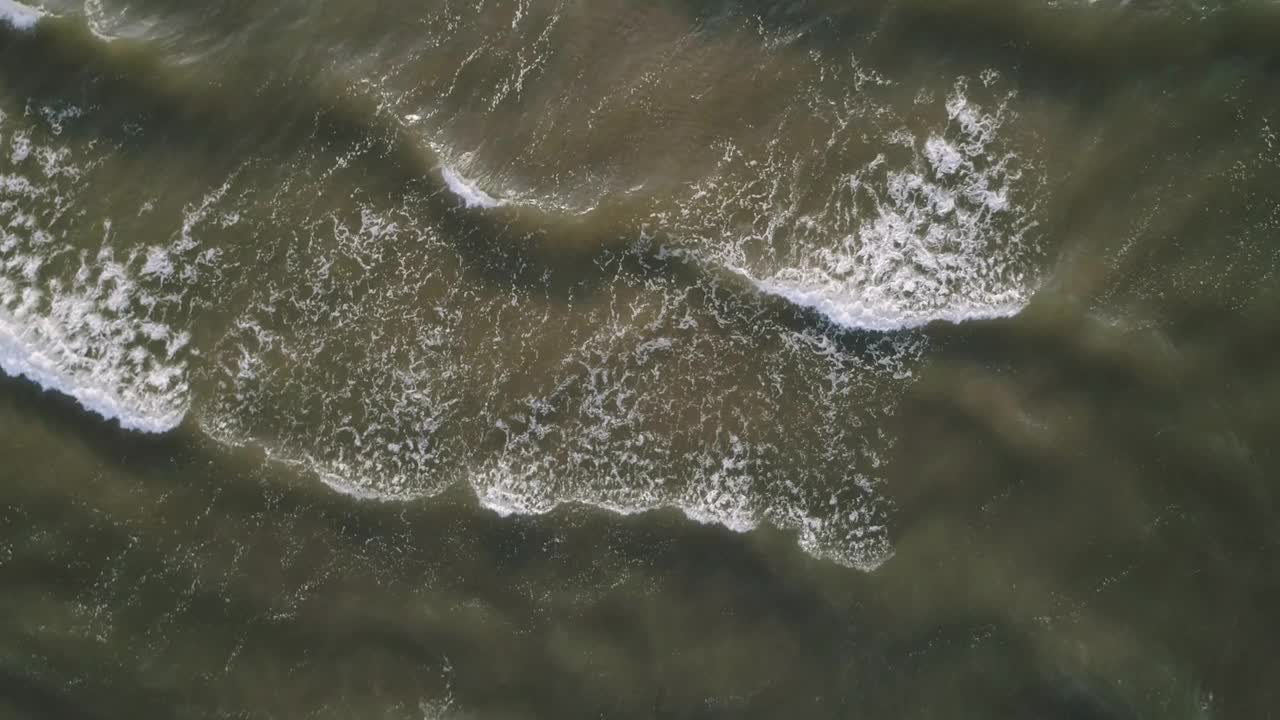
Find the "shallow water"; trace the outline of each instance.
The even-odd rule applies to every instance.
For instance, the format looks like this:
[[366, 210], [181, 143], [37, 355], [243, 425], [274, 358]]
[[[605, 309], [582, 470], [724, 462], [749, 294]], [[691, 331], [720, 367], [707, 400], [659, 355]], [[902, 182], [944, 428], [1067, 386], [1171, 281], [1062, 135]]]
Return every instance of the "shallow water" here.
[[1280, 427], [1279, 244], [1280, 10], [1268, 2], [1226, 4], [986, 1], [867, 3], [517, 0], [239, 3], [0, 1], [0, 713], [20, 717], [401, 717], [1264, 718], [1277, 706], [1279, 565], [1272, 444]]

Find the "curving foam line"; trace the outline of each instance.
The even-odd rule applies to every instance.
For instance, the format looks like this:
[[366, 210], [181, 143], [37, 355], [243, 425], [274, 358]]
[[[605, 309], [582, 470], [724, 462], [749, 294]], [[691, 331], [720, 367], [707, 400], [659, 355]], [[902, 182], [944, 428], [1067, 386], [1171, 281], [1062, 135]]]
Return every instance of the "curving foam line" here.
[[880, 332], [888, 332], [920, 328], [936, 321], [956, 324], [968, 321], [1013, 317], [1022, 310], [1026, 302], [1022, 294], [1010, 291], [1008, 299], [1000, 301], [988, 300], [982, 303], [956, 303], [926, 312], [912, 312], [859, 299], [855, 291], [844, 282], [812, 276], [802, 276], [791, 279], [776, 277], [761, 279], [741, 267], [730, 266], [725, 268], [743, 278], [761, 293], [781, 298], [799, 307], [810, 309], [820, 314], [833, 324], [844, 328]]
[[[1028, 210], [1017, 203], [1017, 186], [1030, 166], [999, 142], [996, 134], [1007, 114], [1004, 104], [990, 112], [967, 99], [962, 79], [946, 101], [947, 125], [921, 139], [904, 130], [893, 133], [887, 143], [911, 149], [907, 161], [889, 161], [884, 153], [837, 181], [825, 206], [801, 215], [783, 172], [768, 180], [751, 179], [744, 182], [767, 186], [757, 194], [769, 199], [739, 209], [767, 221], [767, 228], [741, 242], [705, 241], [689, 255], [743, 278], [760, 293], [778, 297], [823, 315], [832, 325], [878, 332], [914, 329], [938, 321], [951, 323], [1015, 316], [1027, 303], [1032, 292], [1035, 243], [1027, 234], [1034, 225]], [[788, 237], [788, 245], [780, 250], [770, 244], [774, 235]], [[720, 235], [734, 236], [732, 212]], [[790, 158], [769, 158], [769, 167], [785, 167]], [[716, 238], [713, 230], [695, 229], [695, 238]], [[745, 249], [754, 243], [767, 251]], [[713, 222], [720, 211], [709, 212]]]
[[25, 332], [4, 313], [0, 313], [0, 370], [11, 377], [22, 377], [46, 389], [72, 397], [82, 407], [108, 420], [115, 420], [125, 429], [151, 433], [162, 433], [170, 431], [181, 425], [186, 409], [177, 407], [148, 409], [133, 406], [116, 394], [102, 387], [83, 382], [61, 368], [52, 351], [31, 342], [29, 333]]

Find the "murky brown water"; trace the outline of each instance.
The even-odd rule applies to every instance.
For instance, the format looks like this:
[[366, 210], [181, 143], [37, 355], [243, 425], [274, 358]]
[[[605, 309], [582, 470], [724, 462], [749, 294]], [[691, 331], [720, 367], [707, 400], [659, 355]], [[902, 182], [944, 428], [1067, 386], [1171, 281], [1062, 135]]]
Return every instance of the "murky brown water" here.
[[0, 1], [0, 713], [36, 718], [257, 717], [1265, 718], [1275, 705], [1278, 560], [1273, 441], [1280, 422], [1277, 259], [1280, 81], [1270, 4], [946, 3], [503, 1], [211, 3]]

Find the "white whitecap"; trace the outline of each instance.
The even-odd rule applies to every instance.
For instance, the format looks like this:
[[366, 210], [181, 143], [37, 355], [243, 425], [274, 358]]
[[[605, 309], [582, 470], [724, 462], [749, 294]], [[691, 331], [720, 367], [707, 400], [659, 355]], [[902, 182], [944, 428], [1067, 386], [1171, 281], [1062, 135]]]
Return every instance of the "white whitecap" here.
[[[820, 273], [787, 277], [756, 278], [743, 269], [730, 267], [731, 271], [743, 277], [762, 293], [781, 298], [797, 306], [816, 311], [832, 323], [845, 328], [884, 332], [917, 328], [936, 321], [955, 323], [1015, 316], [1024, 308], [1026, 300], [1021, 292], [1011, 291], [1003, 298], [988, 298], [976, 303], [954, 302], [946, 306], [916, 311], [888, 302], [869, 300], [863, 295], [864, 289], [853, 283], [822, 277]], [[871, 288], [870, 295], [880, 295], [879, 288]]]
[[462, 176], [450, 167], [442, 165], [440, 169], [442, 177], [450, 191], [463, 201], [466, 207], [494, 208], [503, 205], [502, 201], [495, 198], [482, 190], [472, 181]]
[[925, 146], [925, 153], [931, 165], [938, 175], [951, 175], [957, 172], [965, 161], [965, 158], [961, 151], [941, 137], [933, 136], [928, 139]]
[[[110, 384], [95, 384], [93, 372], [81, 373], [69, 371], [59, 354], [57, 345], [40, 343], [34, 334], [0, 312], [0, 368], [6, 375], [25, 378], [43, 388], [71, 397], [83, 408], [109, 420], [115, 420], [125, 429], [151, 433], [165, 433], [181, 424], [186, 407], [168, 402], [162, 397], [153, 402], [147, 402], [146, 396], [128, 397]], [[144, 379], [144, 384], [167, 386], [173, 381], [159, 368], [153, 377]], [[112, 374], [108, 367], [106, 374]]]
[[0, 0], [0, 22], [5, 23], [18, 30], [30, 30], [44, 16], [44, 12], [37, 8], [31, 7], [13, 0]]
[[[793, 188], [795, 157], [769, 157], [763, 173], [750, 163], [744, 176], [732, 171], [708, 184], [711, 205], [701, 201], [685, 214], [697, 221], [709, 216], [712, 228], [694, 226], [697, 245], [688, 255], [744, 278], [758, 291], [818, 312], [837, 326], [881, 332], [916, 328], [935, 321], [954, 322], [1015, 316], [1034, 293], [1035, 224], [1020, 186], [1033, 176], [1035, 164], [1021, 160], [997, 134], [1009, 115], [1003, 104], [989, 112], [965, 97], [965, 82], [959, 81], [946, 101], [946, 124], [921, 138], [903, 129], [890, 133], [883, 152], [835, 181], [823, 206], [804, 207], [805, 197]], [[736, 189], [729, 203], [717, 199], [725, 185]], [[742, 217], [753, 218], [744, 233]]]

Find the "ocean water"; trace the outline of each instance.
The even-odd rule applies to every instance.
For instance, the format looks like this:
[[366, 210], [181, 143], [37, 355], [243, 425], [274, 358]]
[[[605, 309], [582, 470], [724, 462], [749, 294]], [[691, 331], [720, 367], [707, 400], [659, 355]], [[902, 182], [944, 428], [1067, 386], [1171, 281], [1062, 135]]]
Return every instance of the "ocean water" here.
[[786, 718], [1106, 720], [1267, 718], [1280, 711], [1280, 456], [1280, 6], [1272, 2], [973, 0], [652, 0], [335, 0], [181, 3], [164, 0], [0, 0], [0, 718]]

